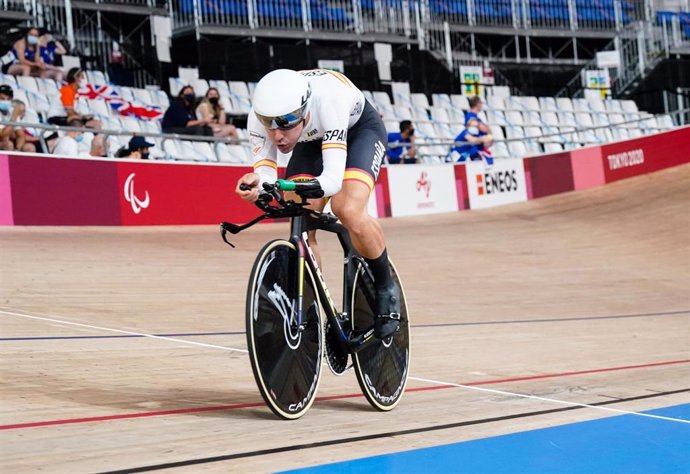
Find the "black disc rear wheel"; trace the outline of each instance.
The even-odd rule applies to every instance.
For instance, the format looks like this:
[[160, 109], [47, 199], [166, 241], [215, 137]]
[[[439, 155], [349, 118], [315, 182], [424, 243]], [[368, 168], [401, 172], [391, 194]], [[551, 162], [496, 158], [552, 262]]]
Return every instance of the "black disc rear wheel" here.
[[[371, 405], [378, 410], [385, 411], [392, 410], [400, 401], [406, 385], [409, 372], [410, 356], [410, 326], [404, 290], [394, 266], [391, 262], [392, 276], [401, 289], [401, 313], [400, 329], [392, 336], [386, 339], [373, 341], [353, 355], [353, 360], [355, 371], [361, 390]], [[365, 274], [365, 270], [360, 265], [354, 279], [352, 301], [352, 324], [355, 331], [365, 331], [374, 325], [375, 292], [370, 278]]]
[[304, 265], [303, 282], [302, 320], [300, 325], [298, 314], [298, 262], [297, 253], [293, 244], [283, 240], [275, 240], [267, 244], [258, 255], [251, 273], [247, 295], [246, 314], [248, 350], [253, 371], [260, 393], [267, 404], [277, 416], [287, 419], [297, 419], [309, 409], [315, 398], [320, 378], [323, 347], [319, 301], [315, 291], [314, 279], [308, 267]]

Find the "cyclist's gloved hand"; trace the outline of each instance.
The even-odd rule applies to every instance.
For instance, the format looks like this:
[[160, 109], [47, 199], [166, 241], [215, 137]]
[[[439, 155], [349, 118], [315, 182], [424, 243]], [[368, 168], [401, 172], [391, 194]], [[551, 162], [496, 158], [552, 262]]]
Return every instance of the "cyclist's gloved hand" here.
[[254, 173], [247, 173], [238, 179], [237, 185], [235, 191], [242, 199], [248, 202], [254, 202], [258, 199], [259, 193], [259, 187], [260, 178], [258, 174]]

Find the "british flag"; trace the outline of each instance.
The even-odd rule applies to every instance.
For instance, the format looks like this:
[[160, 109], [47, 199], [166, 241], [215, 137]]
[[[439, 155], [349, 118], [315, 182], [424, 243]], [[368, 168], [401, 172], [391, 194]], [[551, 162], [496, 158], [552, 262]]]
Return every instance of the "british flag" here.
[[161, 107], [136, 104], [123, 99], [115, 89], [107, 85], [98, 85], [89, 84], [78, 90], [79, 97], [91, 100], [104, 100], [109, 103], [110, 107], [120, 115], [133, 117], [143, 120], [153, 120], [160, 119], [162, 115]]

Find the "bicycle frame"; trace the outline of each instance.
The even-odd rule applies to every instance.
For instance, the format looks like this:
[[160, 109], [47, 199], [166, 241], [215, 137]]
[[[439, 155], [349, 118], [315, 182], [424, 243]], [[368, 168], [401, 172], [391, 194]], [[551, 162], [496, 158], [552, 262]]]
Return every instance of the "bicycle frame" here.
[[[311, 219], [307, 216], [297, 216], [292, 218], [291, 225], [290, 240], [298, 251], [299, 267], [298, 276], [300, 283], [304, 281], [304, 265], [308, 265], [312, 272], [316, 277], [317, 292], [326, 316], [338, 332], [340, 340], [343, 344], [342, 349], [348, 352], [355, 352], [365, 347], [367, 343], [373, 340], [373, 327], [364, 332], [346, 331], [342, 324], [350, 320], [351, 310], [351, 296], [353, 289], [353, 283], [358, 261], [364, 263], [352, 246], [347, 230], [341, 224], [336, 222]], [[343, 283], [343, 294], [342, 313], [338, 312], [315, 256], [308, 242], [308, 230], [322, 230], [336, 234], [344, 254]], [[301, 325], [302, 316], [301, 312], [302, 286], [298, 285], [299, 290], [298, 319]], [[368, 279], [373, 280], [370, 274]]]
[[[303, 313], [302, 309], [304, 273], [306, 264], [315, 276], [316, 290], [326, 316], [331, 324], [337, 329], [342, 351], [350, 353], [357, 352], [375, 340], [373, 326], [363, 331], [355, 331], [347, 325], [352, 311], [350, 297], [352, 293], [355, 273], [358, 267], [357, 263], [361, 262], [369, 282], [373, 282], [373, 277], [364, 263], [363, 259], [357, 254], [352, 245], [347, 231], [334, 216], [305, 208], [307, 201], [302, 195], [302, 203], [286, 202], [276, 191], [263, 195], [268, 197], [257, 202], [257, 206], [264, 211], [264, 214], [243, 225], [236, 225], [225, 222], [221, 223], [221, 234], [224, 241], [234, 248], [234, 245], [226, 239], [226, 232], [237, 233], [267, 218], [276, 218], [287, 217], [291, 218], [289, 241], [296, 247], [298, 259], [298, 269], [295, 275], [298, 290], [297, 313], [298, 327], [303, 328]], [[338, 312], [317, 261], [308, 241], [308, 231], [317, 229], [336, 234], [344, 253], [343, 288], [342, 314]], [[267, 204], [274, 198], [283, 207], [274, 207]]]

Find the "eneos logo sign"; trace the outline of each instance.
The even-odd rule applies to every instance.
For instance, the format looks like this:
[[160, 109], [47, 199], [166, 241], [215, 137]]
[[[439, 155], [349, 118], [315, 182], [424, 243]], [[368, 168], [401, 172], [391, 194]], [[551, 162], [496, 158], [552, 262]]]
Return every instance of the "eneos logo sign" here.
[[517, 173], [514, 169], [510, 171], [498, 171], [494, 172], [488, 171], [484, 173], [476, 175], [477, 191], [478, 195], [481, 196], [491, 194], [518, 191], [518, 182]]
[[491, 207], [516, 202], [527, 201], [526, 183], [522, 159], [502, 159], [495, 160], [493, 166], [487, 168], [482, 161], [473, 161], [466, 164], [467, 182], [471, 208], [475, 209]]

